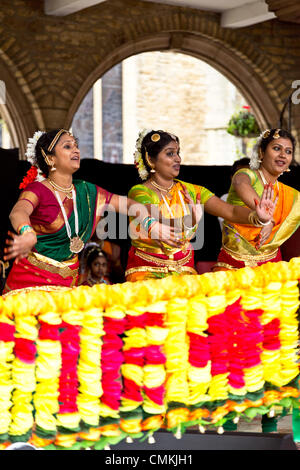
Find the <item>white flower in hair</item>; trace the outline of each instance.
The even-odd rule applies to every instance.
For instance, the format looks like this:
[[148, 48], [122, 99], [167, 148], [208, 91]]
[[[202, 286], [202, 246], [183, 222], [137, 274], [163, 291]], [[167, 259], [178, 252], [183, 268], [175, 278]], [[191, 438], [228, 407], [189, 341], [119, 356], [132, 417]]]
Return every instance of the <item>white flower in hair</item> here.
[[147, 170], [143, 161], [141, 149], [142, 149], [142, 142], [144, 138], [148, 133], [152, 132], [152, 129], [143, 129], [139, 134], [138, 138], [136, 142], [136, 147], [135, 145], [136, 150], [134, 154], [134, 162], [137, 169], [140, 177], [142, 180], [146, 180], [148, 177], [149, 173]]
[[[37, 166], [36, 160], [36, 156], [35, 151], [37, 142], [41, 136], [46, 133], [43, 131], [36, 131], [33, 136], [33, 137], [28, 139], [27, 148], [25, 154], [25, 155], [27, 159], [31, 164], [32, 165]], [[44, 179], [44, 178], [40, 169], [38, 167], [38, 173], [36, 179], [38, 181], [40, 181]]]
[[34, 164], [35, 154], [35, 150], [36, 144], [39, 139], [45, 132], [41, 131], [36, 131], [33, 136], [33, 137], [28, 139], [27, 149], [26, 150], [25, 155], [30, 163]]
[[249, 165], [252, 170], [255, 170], [259, 168], [260, 166], [261, 160], [258, 153], [259, 149], [260, 149], [263, 138], [265, 138], [269, 135], [266, 133], [270, 132], [268, 129], [264, 131], [263, 131], [258, 138], [255, 145], [254, 145], [250, 159], [250, 161]]

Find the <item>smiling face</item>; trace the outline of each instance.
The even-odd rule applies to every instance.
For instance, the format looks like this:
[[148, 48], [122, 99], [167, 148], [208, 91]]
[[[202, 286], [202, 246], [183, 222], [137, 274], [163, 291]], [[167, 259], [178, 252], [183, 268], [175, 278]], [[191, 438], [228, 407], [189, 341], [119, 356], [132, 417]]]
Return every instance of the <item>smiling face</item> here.
[[291, 140], [287, 138], [280, 137], [280, 138], [272, 140], [268, 145], [265, 151], [266, 152], [262, 152], [262, 160], [261, 167], [265, 169], [270, 175], [278, 176], [288, 169], [293, 157], [293, 146]]
[[181, 158], [179, 153], [180, 149], [179, 150], [179, 145], [176, 141], [172, 140], [165, 146], [162, 150], [158, 153], [157, 158], [152, 160], [154, 164], [156, 173], [158, 173], [162, 178], [169, 179], [176, 178], [178, 175], [180, 170]]
[[72, 174], [79, 169], [80, 165], [80, 151], [76, 139], [72, 136], [66, 133], [59, 138], [57, 143], [54, 148], [54, 155], [48, 156], [49, 160], [54, 162], [55, 167], [58, 172], [68, 174]]

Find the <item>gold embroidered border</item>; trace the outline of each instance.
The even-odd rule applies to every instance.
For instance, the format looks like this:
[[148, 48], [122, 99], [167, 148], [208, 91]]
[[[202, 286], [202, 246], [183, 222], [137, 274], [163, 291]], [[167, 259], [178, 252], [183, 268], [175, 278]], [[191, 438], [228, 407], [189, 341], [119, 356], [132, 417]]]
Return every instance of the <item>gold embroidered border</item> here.
[[67, 261], [63, 262], [59, 262], [52, 259], [39, 254], [31, 252], [28, 256], [28, 261], [33, 265], [40, 269], [45, 270], [54, 274], [58, 274], [63, 278], [72, 277], [74, 281], [78, 273], [78, 269], [72, 269], [68, 266], [75, 264], [78, 258], [77, 256]]
[[152, 253], [164, 255], [169, 256], [174, 256], [176, 253], [181, 252], [188, 249], [189, 243], [187, 243], [179, 249], [166, 246], [165, 245], [165, 250], [162, 249], [154, 246], [150, 246], [144, 247], [137, 245], [136, 246], [133, 242], [133, 245], [135, 249], [141, 251], [146, 252], [148, 253], [150, 249]]
[[240, 268], [236, 268], [226, 263], [220, 262], [216, 263], [212, 268], [212, 272], [214, 269], [214, 268], [219, 267], [224, 267], [229, 269], [230, 270], [236, 270]]
[[197, 271], [194, 268], [186, 266], [178, 266], [178, 270], [173, 269], [169, 269], [169, 267], [161, 267], [143, 266], [139, 266], [141, 267], [131, 268], [127, 270], [126, 270], [125, 274], [126, 278], [127, 276], [136, 272], [146, 272], [163, 273], [168, 274], [172, 272], [176, 272], [179, 273], [184, 272], [197, 275]]
[[228, 254], [234, 259], [238, 261], [242, 261], [244, 262], [246, 266], [257, 266], [258, 261], [259, 262], [263, 262], [268, 261], [276, 257], [277, 253], [278, 253], [278, 249], [277, 249], [271, 253], [267, 254], [255, 255], [238, 255], [223, 245], [222, 247], [227, 254]]
[[192, 257], [192, 251], [189, 251], [188, 255], [181, 259], [177, 260], [169, 260], [171, 259], [166, 260], [160, 259], [154, 256], [136, 249], [135, 254], [140, 258], [144, 260], [155, 264], [159, 266], [165, 266], [169, 268], [177, 268], [182, 266], [186, 264]]

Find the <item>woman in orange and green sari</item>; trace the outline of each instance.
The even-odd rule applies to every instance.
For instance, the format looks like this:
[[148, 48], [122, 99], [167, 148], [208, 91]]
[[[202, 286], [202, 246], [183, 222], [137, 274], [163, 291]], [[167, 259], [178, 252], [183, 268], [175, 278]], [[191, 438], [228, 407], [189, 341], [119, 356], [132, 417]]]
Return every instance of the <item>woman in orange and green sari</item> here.
[[276, 262], [281, 260], [280, 246], [296, 231], [300, 224], [300, 192], [278, 181], [279, 176], [285, 171], [289, 171], [289, 167], [292, 162], [295, 148], [295, 138], [288, 132], [281, 129], [271, 129], [263, 132], [259, 138], [250, 161], [250, 168], [244, 168], [237, 171], [234, 175], [227, 199], [228, 203], [255, 209], [255, 203], [261, 196], [267, 184], [273, 188], [275, 199], [275, 208], [272, 220], [266, 223], [256, 223], [251, 215], [250, 218], [256, 225], [242, 225], [225, 220], [222, 235], [222, 248], [218, 257], [218, 261], [213, 270], [238, 269], [247, 266], [257, 266], [267, 262]]
[[[252, 212], [247, 208], [228, 204], [217, 197], [205, 187], [185, 182], [177, 179], [180, 169], [181, 158], [178, 137], [163, 131], [146, 130], [141, 132], [136, 144], [135, 163], [141, 179], [146, 181], [130, 189], [128, 197], [146, 206], [151, 216], [145, 218], [141, 224], [137, 224], [135, 219], [131, 216], [130, 221], [132, 245], [129, 253], [125, 276], [127, 281], [135, 281], [154, 278], [161, 278], [171, 274], [197, 274], [194, 265], [194, 253], [191, 241], [196, 235], [195, 244], [202, 238], [197, 233], [197, 227], [203, 210], [213, 215], [219, 216], [236, 223], [249, 224], [248, 216]], [[264, 193], [255, 211], [256, 218], [264, 223], [270, 220], [275, 204], [271, 201], [272, 193], [269, 187]], [[166, 225], [171, 225], [178, 234], [178, 247], [173, 246], [159, 238], [153, 236], [153, 231], [158, 221]]]
[[[26, 155], [32, 165], [20, 186], [23, 190], [10, 215], [11, 225], [17, 233], [11, 233], [5, 249], [5, 260], [15, 259], [4, 289], [4, 294], [38, 287], [43, 290], [54, 290], [76, 286], [78, 282], [78, 254], [93, 234], [106, 207], [127, 214], [129, 206], [136, 203], [126, 197], [113, 194], [93, 184], [83, 181], [73, 180], [72, 175], [80, 167], [80, 152], [76, 140], [69, 131], [61, 129], [48, 132], [36, 132], [28, 143]], [[167, 230], [165, 236], [171, 236], [171, 243], [175, 244], [173, 234]], [[141, 204], [138, 209], [146, 216], [147, 212]]]
[[[290, 238], [300, 225], [300, 192], [278, 181], [279, 176], [285, 171], [289, 171], [289, 167], [292, 162], [295, 148], [295, 138], [288, 132], [281, 129], [271, 129], [263, 132], [259, 137], [250, 160], [250, 168], [244, 168], [237, 171], [233, 177], [227, 200], [230, 203], [255, 209], [255, 202], [262, 194], [266, 186], [272, 187], [275, 197], [275, 208], [272, 220], [266, 223], [255, 221], [254, 213], [249, 216], [254, 225], [242, 225], [225, 220], [223, 225], [222, 238], [222, 247], [213, 271], [239, 269], [247, 266], [254, 267], [269, 262], [277, 262], [282, 259], [280, 248], [283, 243]], [[262, 415], [262, 432], [272, 432], [277, 430], [277, 419]], [[293, 413], [293, 420], [294, 434], [300, 441], [300, 419]], [[236, 429], [236, 425], [227, 423], [227, 430]], [[298, 247], [298, 255], [300, 255], [300, 247]]]

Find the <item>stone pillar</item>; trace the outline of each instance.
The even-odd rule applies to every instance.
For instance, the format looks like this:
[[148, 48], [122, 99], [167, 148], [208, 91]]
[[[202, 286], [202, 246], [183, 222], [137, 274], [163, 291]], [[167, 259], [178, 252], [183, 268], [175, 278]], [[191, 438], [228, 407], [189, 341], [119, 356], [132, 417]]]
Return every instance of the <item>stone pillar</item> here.
[[94, 158], [94, 144], [93, 103], [93, 88], [91, 88], [85, 97], [74, 116], [72, 123], [72, 132], [75, 137], [79, 139], [79, 147], [82, 159], [85, 158]]
[[102, 136], [103, 160], [112, 163], [122, 163], [123, 159], [123, 142], [122, 119], [122, 64], [120, 63], [103, 75], [102, 80]]

